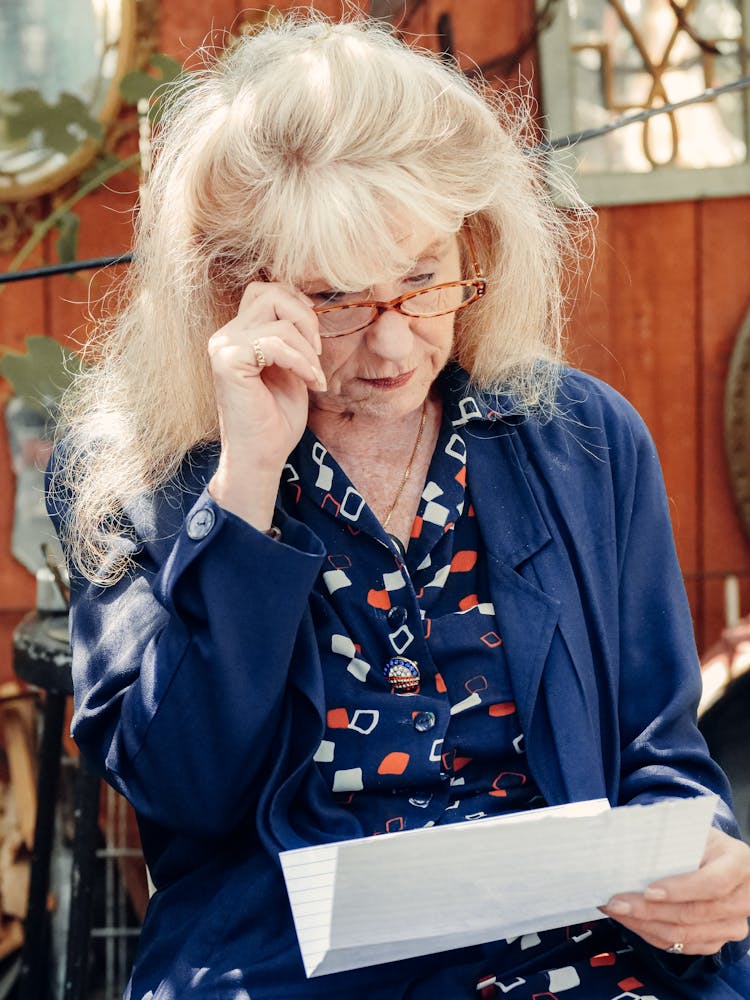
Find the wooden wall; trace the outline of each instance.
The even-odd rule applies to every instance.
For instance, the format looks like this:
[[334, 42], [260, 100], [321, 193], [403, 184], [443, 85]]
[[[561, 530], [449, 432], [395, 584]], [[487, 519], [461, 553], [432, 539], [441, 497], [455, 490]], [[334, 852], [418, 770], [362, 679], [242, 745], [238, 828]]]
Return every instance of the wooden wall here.
[[[745, 610], [750, 604], [750, 548], [733, 507], [723, 454], [722, 415], [724, 383], [732, 342], [750, 302], [750, 197], [602, 209], [599, 214], [598, 247], [589, 282], [574, 314], [570, 331], [570, 356], [574, 363], [612, 383], [636, 405], [650, 426], [662, 456], [678, 546], [692, 605], [699, 647], [704, 648], [714, 640], [722, 624], [722, 577], [731, 571], [741, 577]], [[531, 29], [533, 0], [424, 0], [405, 28], [433, 47], [439, 15], [451, 14], [455, 51], [466, 54], [464, 65], [481, 64], [516, 49]], [[43, 331], [68, 342], [83, 335], [87, 297], [97, 299], [107, 278], [94, 280], [66, 277], [7, 286], [0, 296], [0, 344], [19, 346], [26, 335]], [[8, 554], [13, 486], [5, 435], [0, 434], [0, 680], [10, 675], [11, 629], [34, 601], [33, 580]], [[90, 197], [81, 205], [80, 257], [117, 253], [128, 248], [136, 179], [118, 176], [108, 189]], [[229, 27], [246, 5], [239, 0], [213, 0], [194, 10], [177, 0], [161, 0], [158, 48], [182, 60], [202, 42], [209, 30]], [[522, 78], [538, 80], [533, 50], [522, 59]], [[49, 242], [27, 263], [32, 266], [55, 258]], [[316, 7], [334, 15], [340, 8], [339, 0], [319, 0]], [[517, 71], [506, 82], [519, 85]]]
[[589, 293], [576, 312], [570, 336], [573, 360], [612, 383], [636, 405], [650, 426], [660, 452], [672, 507], [673, 525], [693, 611], [699, 648], [705, 648], [716, 639], [723, 620], [723, 580], [729, 572], [740, 577], [743, 612], [750, 610], [750, 549], [734, 506], [724, 453], [723, 404], [727, 368], [735, 336], [750, 305], [750, 277], [745, 263], [750, 259], [750, 197], [605, 209], [600, 212], [598, 256]]

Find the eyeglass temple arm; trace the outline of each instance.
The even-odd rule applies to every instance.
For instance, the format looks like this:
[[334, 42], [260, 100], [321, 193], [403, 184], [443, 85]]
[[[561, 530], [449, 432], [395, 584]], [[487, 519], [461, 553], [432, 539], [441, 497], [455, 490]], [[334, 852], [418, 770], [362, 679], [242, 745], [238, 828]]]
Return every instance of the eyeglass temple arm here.
[[483, 272], [479, 263], [475, 245], [471, 232], [467, 226], [464, 230], [476, 278], [481, 280], [482, 284], [477, 287], [477, 292], [479, 297], [485, 294], [486, 288], [486, 276]]

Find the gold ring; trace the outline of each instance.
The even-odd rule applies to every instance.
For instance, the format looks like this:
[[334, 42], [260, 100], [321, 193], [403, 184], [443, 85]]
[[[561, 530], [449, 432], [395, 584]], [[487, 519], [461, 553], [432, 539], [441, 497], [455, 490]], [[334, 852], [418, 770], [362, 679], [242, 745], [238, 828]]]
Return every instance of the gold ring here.
[[671, 954], [680, 955], [684, 952], [684, 943], [680, 942], [676, 942], [666, 949], [667, 953]]
[[259, 340], [256, 339], [251, 343], [255, 354], [256, 364], [259, 370], [261, 370], [267, 365], [267, 361]]

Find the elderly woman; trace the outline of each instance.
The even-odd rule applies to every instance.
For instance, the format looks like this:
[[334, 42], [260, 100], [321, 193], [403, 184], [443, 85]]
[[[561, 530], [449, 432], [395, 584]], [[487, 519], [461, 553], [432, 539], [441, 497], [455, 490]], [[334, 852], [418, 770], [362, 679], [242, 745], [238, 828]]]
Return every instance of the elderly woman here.
[[[695, 727], [698, 670], [657, 459], [641, 420], [614, 390], [561, 364], [558, 351], [565, 270], [576, 240], [545, 194], [538, 163], [521, 148], [520, 128], [445, 62], [405, 47], [380, 26], [291, 18], [242, 41], [169, 102], [142, 211], [128, 296], [69, 400], [51, 477], [50, 508], [67, 547], [73, 576], [74, 734], [87, 758], [134, 804], [155, 886], [128, 998], [463, 998], [512, 992], [513, 1000], [550, 997], [550, 970], [565, 968], [570, 998], [748, 998], [747, 915], [750, 910], [750, 850], [736, 838], [726, 785]], [[713, 792], [722, 797], [700, 870], [609, 901], [599, 922], [306, 980], [277, 858], [282, 849], [604, 796], [615, 806]]]

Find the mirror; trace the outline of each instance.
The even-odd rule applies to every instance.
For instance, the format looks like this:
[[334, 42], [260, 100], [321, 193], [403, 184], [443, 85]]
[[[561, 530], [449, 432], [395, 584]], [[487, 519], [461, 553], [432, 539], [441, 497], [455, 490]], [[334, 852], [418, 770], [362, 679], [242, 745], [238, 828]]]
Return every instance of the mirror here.
[[145, 54], [153, 27], [155, 0], [65, 0], [0, 0], [0, 202], [27, 201], [56, 189], [86, 168], [100, 149], [108, 127], [114, 120], [120, 105], [118, 82]]

